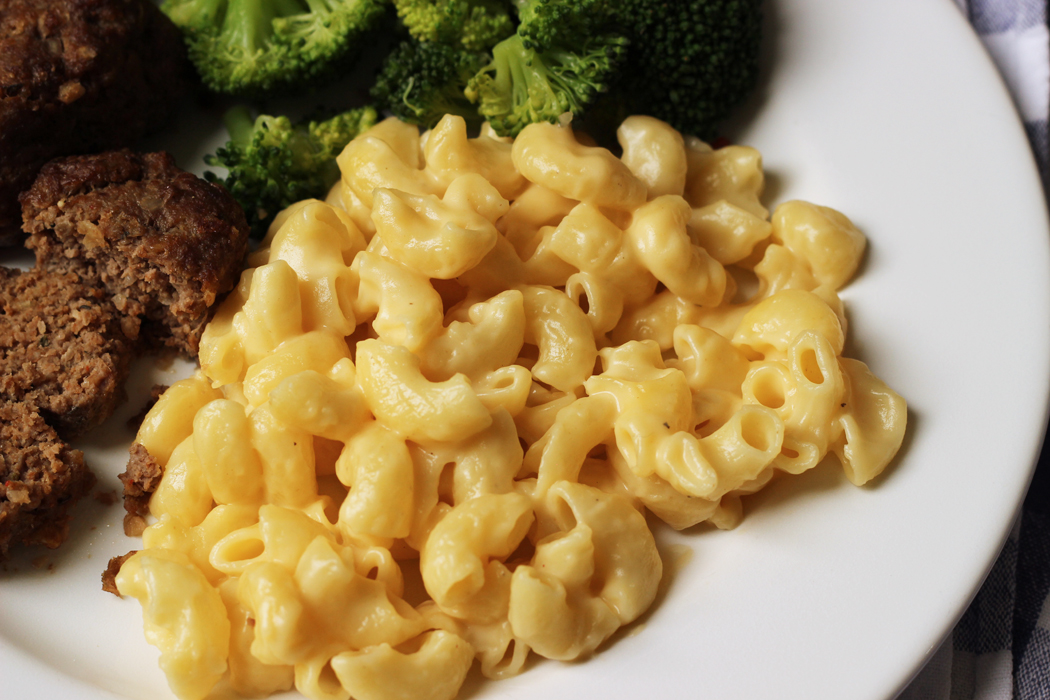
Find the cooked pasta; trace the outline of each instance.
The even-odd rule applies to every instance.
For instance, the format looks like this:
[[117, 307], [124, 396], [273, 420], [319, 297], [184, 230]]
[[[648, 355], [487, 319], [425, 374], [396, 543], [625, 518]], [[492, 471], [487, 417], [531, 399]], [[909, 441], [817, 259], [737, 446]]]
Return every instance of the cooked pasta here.
[[[663, 567], [645, 512], [680, 530], [705, 521], [730, 529], [743, 517], [740, 497], [762, 488], [778, 472], [798, 475], [834, 452], [852, 483], [864, 484], [882, 472], [901, 444], [906, 422], [905, 402], [858, 361], [841, 357], [846, 327], [837, 290], [850, 279], [862, 257], [866, 240], [842, 213], [800, 201], [781, 204], [770, 217], [762, 202], [761, 156], [747, 147], [711, 148], [649, 117], [630, 117], [619, 130], [623, 156], [585, 144], [566, 126], [531, 124], [512, 142], [484, 131], [469, 139], [463, 119], [448, 115], [429, 133], [389, 119], [354, 140], [338, 159], [343, 176], [326, 201], [302, 201], [281, 214], [203, 336], [199, 372], [169, 389], [148, 415], [136, 439], [164, 468], [140, 551], [126, 561], [116, 578], [118, 589], [142, 602], [148, 641], [158, 646], [172, 689], [182, 700], [202, 699], [223, 677], [236, 692], [253, 697], [294, 687], [312, 700], [452, 700], [476, 659], [483, 675], [499, 679], [520, 672], [530, 651], [560, 661], [585, 657], [653, 604]], [[428, 599], [408, 602], [403, 567], [418, 567]], [[758, 279], [750, 297], [736, 288], [742, 271]]]

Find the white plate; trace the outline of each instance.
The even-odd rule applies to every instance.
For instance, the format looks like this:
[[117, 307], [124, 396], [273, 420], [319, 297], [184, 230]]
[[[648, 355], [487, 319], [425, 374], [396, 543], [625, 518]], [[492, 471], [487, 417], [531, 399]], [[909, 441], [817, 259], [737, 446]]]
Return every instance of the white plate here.
[[[660, 542], [674, 575], [649, 616], [584, 664], [536, 663], [511, 681], [471, 683], [470, 698], [686, 697], [869, 700], [893, 698], [960, 616], [998, 553], [1022, 499], [1042, 439], [1050, 380], [1050, 249], [1042, 194], [1023, 131], [1003, 86], [971, 30], [949, 0], [767, 0], [774, 41], [771, 79], [737, 141], [753, 144], [765, 153], [771, 203], [798, 196], [843, 210], [871, 237], [870, 254], [859, 278], [845, 292], [852, 329], [850, 351], [910, 401], [910, 426], [901, 457], [870, 488], [852, 488], [832, 463], [799, 478], [781, 479], [746, 503], [746, 521], [731, 533], [704, 529], [675, 536], [661, 530]], [[152, 650], [143, 640], [139, 605], [101, 592], [98, 578], [109, 557], [137, 546], [120, 533], [121, 509], [89, 499], [76, 509], [77, 532], [54, 554], [28, 553], [0, 573], [0, 678], [4, 697], [170, 698]], [[122, 422], [142, 404], [138, 397], [82, 445], [106, 489], [116, 489], [130, 435]], [[182, 162], [191, 164], [214, 145], [213, 121], [182, 132]], [[138, 368], [131, 395], [138, 396], [164, 371], [146, 362]]]

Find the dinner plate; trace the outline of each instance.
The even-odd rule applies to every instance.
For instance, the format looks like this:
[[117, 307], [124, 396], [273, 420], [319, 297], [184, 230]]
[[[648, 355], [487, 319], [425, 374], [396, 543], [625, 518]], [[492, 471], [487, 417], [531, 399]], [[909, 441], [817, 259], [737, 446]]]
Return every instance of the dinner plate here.
[[[682, 533], [656, 529], [668, 573], [653, 609], [582, 664], [534, 660], [520, 676], [496, 683], [471, 676], [462, 698], [664, 698], [885, 700], [897, 695], [958, 619], [989, 569], [1017, 513], [1042, 441], [1050, 382], [1050, 250], [1043, 196], [1023, 129], [1000, 79], [971, 30], [950, 0], [768, 0], [767, 77], [729, 135], [762, 150], [768, 175], [767, 204], [799, 197], [841, 209], [869, 236], [870, 250], [858, 277], [844, 292], [852, 334], [846, 353], [860, 358], [909, 401], [909, 427], [900, 455], [881, 477], [863, 489], [850, 486], [833, 459], [801, 477], [780, 478], [745, 503], [745, 522], [728, 533], [701, 526]], [[136, 364], [127, 404], [99, 430], [79, 444], [99, 477], [99, 488], [76, 508], [73, 534], [61, 549], [22, 551], [0, 571], [0, 693], [3, 697], [156, 699], [170, 697], [153, 648], [144, 642], [139, 604], [101, 592], [99, 577], [109, 558], [140, 545], [121, 533], [121, 505], [111, 503], [133, 434], [124, 423], [140, 410], [150, 385], [179, 377], [189, 365], [148, 360]], [[222, 141], [217, 109], [194, 111], [156, 143], [172, 148], [184, 166], [202, 171], [201, 156]]]

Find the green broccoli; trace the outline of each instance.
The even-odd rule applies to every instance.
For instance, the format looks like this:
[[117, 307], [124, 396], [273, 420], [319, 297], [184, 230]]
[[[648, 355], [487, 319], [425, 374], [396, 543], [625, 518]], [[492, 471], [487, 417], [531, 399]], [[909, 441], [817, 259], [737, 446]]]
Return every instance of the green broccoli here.
[[[757, 61], [761, 32], [761, 0], [516, 0], [520, 21], [516, 35], [493, 50], [495, 60], [468, 86], [468, 95], [480, 102], [479, 109], [502, 135], [514, 134], [530, 121], [553, 120], [562, 106], [577, 118], [600, 102], [601, 110], [621, 116], [633, 113], [648, 114], [664, 120], [684, 133], [711, 138], [719, 121], [754, 88], [758, 71]], [[551, 65], [548, 56], [600, 54], [603, 47], [608, 60], [592, 59], [582, 82], [573, 71], [559, 83], [550, 79], [550, 90], [543, 91], [543, 75], [517, 66]], [[544, 92], [569, 99], [548, 99]]]
[[208, 181], [223, 184], [243, 208], [255, 238], [262, 238], [275, 214], [295, 202], [309, 198], [323, 198], [339, 178], [339, 172], [335, 159], [349, 141], [377, 122], [377, 112], [370, 107], [354, 109], [325, 120], [293, 124], [287, 117], [262, 115], [254, 119], [246, 107], [235, 107], [226, 113], [225, 120], [231, 140], [213, 155], [205, 156], [207, 165], [225, 167], [229, 173], [224, 179], [209, 171], [204, 174]]
[[402, 120], [429, 128], [436, 124], [445, 113], [461, 115], [472, 125], [479, 125], [481, 120], [476, 107], [465, 97], [464, 90], [468, 82], [488, 61], [487, 54], [472, 52], [440, 43], [407, 41], [395, 48], [386, 60], [371, 91], [371, 96], [378, 108], [388, 110]]
[[555, 46], [579, 43], [581, 39], [618, 30], [614, 0], [516, 0], [520, 21], [517, 33], [522, 36], [526, 48], [542, 50]]
[[619, 0], [615, 5], [620, 27], [632, 43], [618, 89], [627, 112], [652, 115], [669, 123], [681, 132], [709, 140], [715, 136], [718, 125], [753, 89], [757, 81], [762, 19], [761, 0], [691, 0], [679, 2], [656, 0]]
[[468, 98], [478, 104], [478, 111], [500, 135], [514, 136], [530, 123], [542, 121], [557, 122], [564, 113], [579, 114], [601, 93], [608, 89], [609, 81], [615, 77], [626, 50], [626, 41], [614, 35], [581, 37], [576, 48], [550, 46], [540, 51], [526, 47], [524, 38], [518, 33], [496, 45], [492, 52], [492, 61], [472, 78], [465, 91]]
[[384, 12], [385, 0], [165, 0], [160, 7], [184, 32], [190, 57], [208, 88], [221, 93], [255, 97], [310, 85], [327, 76], [357, 53], [362, 35], [376, 25]]
[[485, 51], [515, 31], [512, 6], [505, 0], [393, 0], [399, 18], [412, 37], [418, 41], [442, 43], [472, 51]]

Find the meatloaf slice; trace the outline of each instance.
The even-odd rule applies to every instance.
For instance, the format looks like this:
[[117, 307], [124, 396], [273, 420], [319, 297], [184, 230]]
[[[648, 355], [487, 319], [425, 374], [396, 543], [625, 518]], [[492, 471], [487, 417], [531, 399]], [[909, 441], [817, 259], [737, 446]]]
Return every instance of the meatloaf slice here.
[[73, 439], [106, 419], [124, 396], [123, 384], [128, 374], [134, 348], [122, 329], [123, 319], [99, 287], [87, 283], [74, 272], [53, 273], [36, 268], [23, 272], [0, 267], [0, 402], [23, 402], [39, 412], [64, 439]]
[[0, 246], [14, 244], [22, 240], [18, 194], [30, 186], [41, 166], [54, 157], [133, 145], [139, 138], [165, 125], [189, 91], [193, 72], [178, 28], [149, 0], [3, 0], [0, 4]]
[[132, 338], [141, 337], [147, 347], [170, 347], [195, 356], [210, 309], [218, 296], [230, 290], [236, 283], [247, 248], [248, 228], [243, 212], [226, 190], [178, 169], [167, 153], [138, 154], [123, 149], [96, 155], [62, 158], [46, 164], [31, 189], [22, 194], [23, 228], [29, 235], [26, 245], [36, 251], [37, 266], [58, 271], [75, 271], [86, 279], [96, 279], [105, 287], [117, 309], [130, 319], [123, 330]]
[[33, 408], [24, 402], [0, 403], [0, 560], [6, 558], [10, 545], [19, 541], [26, 544], [43, 544], [51, 548], [59, 546], [68, 536], [70, 506], [92, 488], [95, 478], [85, 465], [82, 453], [64, 444]]

